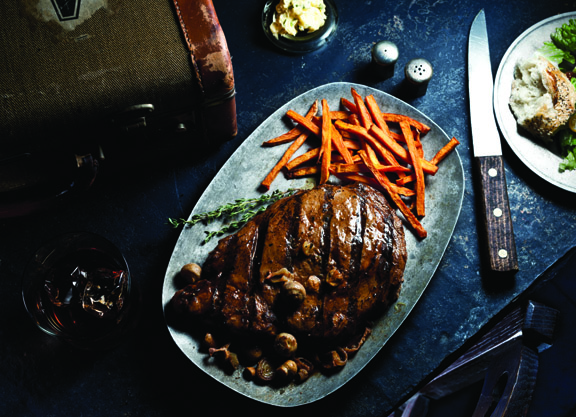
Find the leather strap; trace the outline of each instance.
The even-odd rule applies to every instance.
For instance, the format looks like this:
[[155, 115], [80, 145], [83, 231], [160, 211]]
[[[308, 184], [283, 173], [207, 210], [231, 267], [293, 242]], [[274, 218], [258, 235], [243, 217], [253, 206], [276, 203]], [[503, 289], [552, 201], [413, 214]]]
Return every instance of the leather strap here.
[[208, 133], [219, 138], [229, 138], [235, 136], [237, 132], [234, 79], [232, 66], [226, 40], [215, 11], [212, 0], [173, 0], [176, 13], [186, 45], [190, 53], [192, 68], [199, 83], [203, 96], [203, 116], [205, 126]]

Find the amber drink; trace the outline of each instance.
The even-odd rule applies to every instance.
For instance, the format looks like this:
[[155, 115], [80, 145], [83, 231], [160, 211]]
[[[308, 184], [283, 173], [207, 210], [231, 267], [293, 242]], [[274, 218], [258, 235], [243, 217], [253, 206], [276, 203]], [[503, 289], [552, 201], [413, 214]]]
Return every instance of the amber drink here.
[[24, 303], [29, 313], [39, 328], [49, 334], [57, 336], [75, 345], [85, 348], [97, 348], [110, 345], [118, 341], [126, 327], [127, 317], [131, 307], [131, 278], [127, 263], [121, 253], [111, 242], [100, 236], [87, 233], [72, 233], [63, 236], [44, 246], [37, 251], [25, 273], [23, 289]]

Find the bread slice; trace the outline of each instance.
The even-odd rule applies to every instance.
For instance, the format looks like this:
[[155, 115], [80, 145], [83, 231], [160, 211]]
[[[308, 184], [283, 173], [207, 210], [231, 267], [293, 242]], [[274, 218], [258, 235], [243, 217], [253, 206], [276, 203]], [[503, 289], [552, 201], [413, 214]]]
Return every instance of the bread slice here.
[[537, 54], [528, 59], [520, 61], [516, 65], [509, 103], [519, 125], [535, 136], [548, 143], [552, 142], [552, 138], [559, 128], [567, 123], [571, 115], [575, 112], [576, 98], [576, 90], [564, 73], [559, 70], [556, 66], [544, 57]]

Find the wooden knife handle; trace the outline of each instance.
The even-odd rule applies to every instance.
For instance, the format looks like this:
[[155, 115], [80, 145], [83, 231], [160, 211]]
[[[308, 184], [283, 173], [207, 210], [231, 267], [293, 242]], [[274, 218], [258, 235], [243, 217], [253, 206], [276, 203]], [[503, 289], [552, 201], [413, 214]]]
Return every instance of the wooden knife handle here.
[[475, 158], [480, 177], [482, 208], [482, 214], [488, 248], [488, 254], [491, 270], [501, 272], [512, 272], [518, 270], [518, 262], [511, 215], [509, 205], [506, 180], [502, 156], [483, 156]]

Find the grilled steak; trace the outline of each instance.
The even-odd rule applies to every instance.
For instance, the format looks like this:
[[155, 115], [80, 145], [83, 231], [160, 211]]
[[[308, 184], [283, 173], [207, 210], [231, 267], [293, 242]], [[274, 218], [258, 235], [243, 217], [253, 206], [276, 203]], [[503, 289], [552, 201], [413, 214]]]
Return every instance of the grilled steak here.
[[237, 233], [222, 239], [208, 257], [202, 268], [200, 279], [177, 292], [172, 301], [177, 311], [201, 317], [235, 332], [242, 332], [273, 336], [281, 332], [304, 335], [312, 339], [337, 341], [364, 328], [366, 319], [372, 314], [383, 310], [397, 299], [403, 279], [403, 274], [407, 256], [403, 228], [400, 220], [381, 193], [366, 185], [354, 184], [347, 186], [323, 185], [310, 190], [300, 191], [273, 204], [264, 212], [256, 216]]

